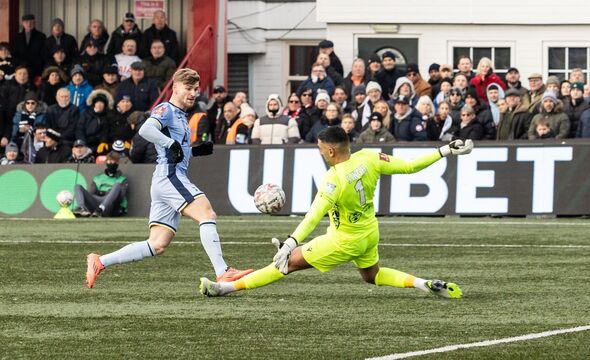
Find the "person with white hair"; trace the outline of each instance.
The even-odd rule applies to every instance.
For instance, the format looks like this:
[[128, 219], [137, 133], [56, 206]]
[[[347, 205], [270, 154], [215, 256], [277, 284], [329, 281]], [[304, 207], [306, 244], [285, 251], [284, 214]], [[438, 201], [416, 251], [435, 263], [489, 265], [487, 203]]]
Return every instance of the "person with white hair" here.
[[474, 87], [477, 93], [478, 98], [484, 103], [488, 104], [488, 100], [486, 92], [487, 89], [490, 84], [495, 83], [504, 90], [506, 90], [506, 86], [503, 80], [496, 74], [495, 75], [492, 62], [488, 57], [484, 57], [480, 59], [477, 68], [477, 74], [469, 81], [470, 85]]

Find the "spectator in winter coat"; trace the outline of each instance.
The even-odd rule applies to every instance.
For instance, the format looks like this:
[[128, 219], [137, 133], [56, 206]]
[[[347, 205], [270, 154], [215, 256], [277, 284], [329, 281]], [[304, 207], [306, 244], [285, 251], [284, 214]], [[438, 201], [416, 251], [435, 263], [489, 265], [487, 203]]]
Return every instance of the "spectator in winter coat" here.
[[225, 144], [246, 144], [250, 134], [250, 129], [247, 124], [244, 123], [244, 119], [239, 118], [239, 113], [238, 108], [232, 101], [225, 103], [224, 108], [223, 117], [217, 125], [216, 134], [216, 143]]
[[461, 89], [463, 96], [464, 96], [469, 86], [469, 83], [466, 76], [462, 74], [456, 74], [453, 78], [453, 87], [456, 87]]
[[324, 91], [320, 90], [317, 95], [315, 101], [315, 106], [311, 109], [311, 113], [310, 118], [311, 118], [312, 126], [316, 123], [320, 121], [320, 120], [324, 115], [325, 111], [327, 107], [330, 102], [330, 98], [328, 94]]
[[341, 85], [339, 85], [335, 87], [334, 95], [333, 93], [332, 97], [332, 101], [336, 102], [342, 109], [344, 113], [351, 113], [354, 109], [354, 105], [348, 102], [348, 97], [345, 88]]
[[463, 98], [464, 94], [461, 88], [453, 87], [449, 94], [450, 114], [452, 118], [454, 123], [458, 124], [461, 121], [460, 116], [460, 111], [464, 104]]
[[399, 141], [414, 141], [427, 140], [426, 123], [422, 119], [422, 114], [410, 107], [410, 100], [407, 96], [399, 95], [394, 107], [395, 111], [390, 129], [389, 129], [393, 136]]
[[504, 90], [496, 84], [492, 83], [493, 84], [488, 85], [486, 93], [489, 103], [490, 112], [491, 112], [494, 123], [497, 126], [500, 120], [500, 111], [498, 107], [498, 100], [504, 99], [505, 95]]
[[35, 90], [34, 86], [30, 83], [27, 68], [20, 66], [16, 69], [14, 77], [11, 80], [5, 81], [0, 90], [0, 148], [6, 147], [11, 137], [13, 128], [13, 120], [17, 105], [23, 101], [27, 92], [34, 92]]
[[19, 164], [18, 158], [19, 154], [19, 149], [18, 145], [12, 142], [10, 142], [6, 147], [5, 153], [3, 157], [0, 158], [0, 165], [8, 165]]
[[38, 151], [35, 159], [35, 163], [65, 163], [70, 155], [71, 150], [70, 146], [63, 143], [61, 138], [61, 134], [53, 129], [47, 128], [45, 136], [45, 146]]
[[164, 43], [159, 39], [155, 39], [151, 44], [149, 52], [151, 55], [143, 60], [143, 62], [145, 69], [145, 75], [147, 78], [155, 81], [159, 89], [162, 90], [176, 70], [176, 65], [173, 59], [165, 55], [165, 50]]
[[38, 91], [39, 100], [45, 103], [50, 106], [56, 103], [56, 95], [58, 90], [66, 85], [68, 81], [67, 75], [60, 69], [57, 67], [51, 66], [46, 68], [43, 72], [42, 77], [41, 84]]
[[288, 103], [282, 113], [283, 115], [287, 116], [291, 119], [295, 120], [298, 126], [300, 136], [303, 140], [311, 128], [313, 124], [311, 118], [303, 108], [299, 97], [293, 92], [288, 99]]
[[496, 140], [496, 126], [494, 122], [492, 114], [488, 106], [483, 103], [479, 98], [474, 88], [469, 88], [465, 97], [465, 104], [469, 105], [476, 115], [476, 119], [482, 126], [484, 131], [482, 139], [489, 140]]
[[145, 65], [140, 61], [131, 64], [131, 76], [129, 79], [122, 81], [118, 89], [118, 95], [121, 94], [129, 95], [133, 104], [133, 110], [145, 111], [148, 110], [157, 99], [159, 95], [159, 91], [156, 83], [153, 79], [148, 79], [145, 75]]
[[365, 68], [365, 64], [363, 59], [358, 58], [353, 61], [350, 73], [344, 78], [343, 83], [344, 88], [347, 95], [348, 99], [352, 99], [352, 89], [360, 85], [364, 85], [369, 82], [370, 76], [366, 72]]
[[35, 17], [31, 14], [26, 14], [22, 16], [22, 29], [11, 41], [12, 56], [16, 59], [19, 64], [25, 66], [29, 69], [31, 78], [41, 75], [45, 62], [45, 56], [44, 52], [46, 36], [35, 28]]
[[78, 62], [82, 67], [87, 77], [87, 79], [91, 86], [95, 87], [101, 83], [102, 83], [102, 74], [105, 67], [110, 65], [114, 62], [109, 57], [99, 52], [97, 41], [91, 39], [86, 42], [86, 47], [82, 49], [82, 52], [78, 60]]
[[[75, 38], [71, 35], [64, 32], [65, 26], [63, 20], [59, 18], [54, 18], [51, 23], [51, 34], [46, 38], [45, 45], [45, 53], [49, 54], [57, 47], [61, 47], [64, 51], [66, 56], [67, 62], [71, 63], [75, 61], [78, 57], [79, 53], [77, 42]], [[47, 57], [46, 61], [49, 61], [51, 59]]]
[[382, 91], [381, 87], [378, 83], [374, 81], [370, 81], [366, 87], [366, 97], [362, 106], [359, 107], [357, 111], [357, 120], [355, 128], [357, 131], [361, 132], [368, 127], [369, 119], [370, 115], [373, 111], [375, 103], [382, 99]]
[[9, 43], [5, 42], [0, 42], [0, 86], [6, 81], [12, 79], [14, 75], [16, 67], [16, 63], [12, 56], [10, 51], [10, 47]]
[[121, 81], [125, 80], [131, 76], [131, 65], [136, 62], [141, 62], [141, 59], [136, 55], [137, 47], [137, 42], [133, 39], [128, 39], [123, 42], [122, 48], [122, 52], [115, 55], [114, 58], [119, 70], [119, 76], [121, 77]]
[[520, 74], [518, 69], [514, 67], [510, 67], [507, 71], [505, 75], [507, 90], [513, 88], [519, 91], [523, 99], [522, 103], [526, 104], [531, 101], [528, 97], [528, 89], [522, 86], [520, 79]]
[[87, 107], [86, 101], [88, 97], [92, 91], [92, 87], [85, 78], [84, 70], [80, 65], [76, 64], [73, 68], [70, 74], [71, 76], [71, 80], [67, 87], [67, 88], [70, 93], [70, 97], [71, 101], [79, 110], [82, 115]]
[[33, 92], [27, 92], [23, 101], [17, 105], [15, 114], [12, 121], [12, 132], [11, 141], [15, 143], [20, 147], [23, 143], [24, 138], [33, 131], [34, 126], [45, 123], [45, 113], [47, 110], [47, 106], [44, 102], [39, 102], [35, 93]]
[[488, 102], [486, 91], [490, 84], [494, 83], [504, 90], [506, 89], [506, 85], [498, 75], [493, 72], [493, 65], [490, 59], [486, 57], [480, 59], [477, 69], [477, 75], [473, 77], [470, 81], [470, 85], [475, 88], [478, 97], [482, 104], [487, 104]]
[[135, 17], [133, 13], [127, 12], [124, 17], [122, 24], [113, 31], [107, 50], [107, 55], [114, 56], [122, 51], [125, 40], [131, 39], [135, 41], [136, 47], [135, 49], [143, 49], [141, 45], [142, 33], [138, 27], [135, 22]]
[[544, 95], [546, 88], [544, 84], [543, 85], [542, 75], [538, 73], [532, 73], [528, 76], [529, 88], [529, 97], [528, 110], [531, 114], [535, 115], [539, 112], [541, 100]]
[[382, 68], [380, 72], [375, 75], [374, 79], [378, 82], [382, 90], [383, 95], [386, 101], [390, 99], [390, 95], [394, 88], [398, 79], [404, 75], [396, 66], [396, 58], [394, 53], [390, 51], [387, 51], [382, 54]]
[[102, 83], [96, 86], [95, 89], [105, 90], [109, 92], [113, 98], [117, 96], [117, 92], [120, 84], [118, 76], [118, 67], [115, 65], [106, 65], [102, 72], [102, 79], [103, 79]]
[[405, 76], [398, 78], [393, 91], [390, 95], [390, 99], [387, 103], [393, 108], [399, 96], [402, 95], [408, 98], [410, 102], [410, 106], [413, 107], [415, 106], [420, 96], [416, 96], [416, 93], [413, 82]]
[[342, 77], [344, 73], [342, 64], [339, 58], [334, 51], [334, 45], [332, 41], [328, 40], [322, 40], [318, 45], [319, 49], [319, 53], [327, 54], [330, 58], [330, 62], [332, 66]]
[[252, 144], [260, 144], [264, 145], [273, 144], [298, 143], [300, 139], [299, 130], [296, 121], [280, 113], [282, 106], [279, 96], [275, 94], [270, 94], [265, 105], [266, 115], [262, 116], [254, 122], [251, 136]]
[[128, 124], [128, 118], [132, 112], [133, 104], [130, 96], [123, 94], [119, 94], [115, 100], [115, 109], [111, 110], [107, 115], [108, 123], [108, 141], [100, 147], [98, 152], [104, 154], [110, 150], [109, 144], [111, 144], [117, 140], [121, 140], [129, 144], [134, 134], [134, 132]]
[[179, 53], [179, 47], [176, 32], [168, 27], [166, 15], [164, 11], [158, 10], [153, 13], [152, 24], [149, 28], [145, 30], [142, 38], [142, 42], [146, 47], [143, 53], [148, 55], [150, 52], [151, 45], [156, 38], [161, 41], [165, 48], [165, 55], [173, 60], [175, 64], [180, 60]]
[[87, 111], [82, 114], [76, 129], [76, 139], [84, 140], [87, 146], [96, 154], [99, 144], [109, 141], [108, 136], [109, 126], [107, 116], [109, 110], [112, 110], [114, 101], [110, 93], [104, 90], [95, 90], [90, 93], [86, 102], [88, 107]]
[[590, 138], [590, 109], [587, 109], [587, 110], [583, 112], [581, 116], [579, 121], [578, 126], [576, 133], [576, 137], [579, 138]]
[[225, 104], [231, 100], [224, 86], [220, 85], [216, 85], [213, 89], [213, 93], [208, 105], [207, 112], [207, 119], [209, 123], [209, 129], [208, 133], [211, 134], [211, 138], [215, 140], [215, 135], [216, 125], [220, 122], [223, 117], [223, 108]]
[[451, 110], [451, 104], [447, 101], [442, 101], [439, 105], [436, 113], [433, 118], [429, 118], [426, 125], [427, 135], [428, 140], [435, 141], [452, 141], [452, 134], [449, 132], [453, 124], [453, 120], [450, 114]]
[[60, 135], [60, 139], [65, 142], [72, 144], [75, 139], [75, 132], [80, 115], [78, 108], [70, 102], [70, 91], [66, 88], [62, 88], [57, 91], [56, 98], [57, 103], [53, 105], [49, 106], [45, 118], [46, 126], [61, 134]]
[[[450, 94], [452, 87], [452, 80], [449, 78], [444, 78], [440, 80], [438, 87], [440, 89], [438, 93], [436, 95], [434, 99], [433, 103], [435, 107], [435, 111], [438, 107], [438, 104], [449, 99]], [[434, 96], [434, 91], [433, 94]]]
[[580, 82], [575, 82], [571, 87], [570, 94], [570, 98], [565, 98], [563, 102], [564, 102], [564, 111], [568, 117], [570, 121], [570, 132], [568, 137], [576, 137], [578, 124], [582, 115], [590, 106], [585, 100], [583, 96], [583, 88], [584, 84]]
[[428, 124], [434, 122], [435, 118], [435, 112], [434, 105], [430, 97], [426, 96], [421, 96], [418, 101], [416, 105], [415, 109], [421, 117], [423, 124], [427, 131], [427, 138], [428, 136]]
[[548, 76], [548, 77], [546, 81], [546, 91], [552, 91], [555, 93], [556, 97], [558, 97], [560, 92], [560, 81], [558, 77], [554, 75]]
[[133, 163], [155, 163], [157, 158], [157, 153], [154, 144], [146, 140], [141, 136], [139, 134], [139, 130], [143, 125], [149, 116], [149, 114], [135, 110], [128, 118], [128, 124], [134, 133], [131, 144], [129, 155], [130, 158]]
[[439, 94], [440, 90], [440, 84], [442, 79], [443, 79], [440, 74], [440, 65], [436, 63], [432, 63], [429, 67], [429, 72], [428, 70], [429, 78], [427, 81], [428, 83], [432, 88], [431, 92], [433, 97], [435, 97]]
[[509, 140], [528, 139], [528, 131], [532, 117], [532, 114], [528, 112], [528, 105], [522, 103], [521, 91], [516, 88], [510, 88], [506, 91], [505, 98], [507, 105], [507, 112], [502, 116], [497, 128], [497, 140]]
[[71, 60], [67, 58], [67, 55], [63, 47], [57, 46], [50, 50], [49, 54], [50, 54], [48, 62], [47, 61], [47, 66], [57, 67], [65, 73], [69, 74], [72, 68], [72, 64]]
[[551, 128], [548, 120], [544, 119], [540, 119], [536, 124], [533, 139], [546, 139], [555, 138], [555, 133]]
[[370, 116], [369, 127], [361, 133], [358, 139], [357, 138], [357, 143], [368, 144], [388, 143], [396, 141], [394, 137], [385, 127], [383, 123], [383, 116], [378, 112], [373, 112]]
[[551, 128], [554, 132], [557, 139], [563, 139], [568, 137], [570, 133], [570, 122], [567, 116], [563, 111], [563, 106], [562, 102], [558, 100], [556, 94], [552, 91], [546, 91], [541, 100], [541, 108], [539, 113], [533, 117], [528, 132], [529, 139], [535, 139], [535, 131], [537, 123], [543, 119], [546, 119], [549, 123]]
[[90, 23], [88, 27], [88, 32], [82, 40], [79, 49], [86, 49], [87, 43], [92, 40], [94, 41], [98, 50], [101, 54], [105, 54], [105, 48], [109, 38], [109, 35], [102, 21], [98, 19], [93, 19]]
[[377, 74], [381, 71], [382, 67], [382, 63], [381, 58], [380, 56], [376, 54], [371, 54], [373, 55], [370, 55], [367, 61], [367, 68], [365, 73], [366, 81], [367, 82], [375, 79], [376, 74]]
[[354, 117], [350, 114], [344, 114], [340, 125], [344, 130], [348, 136], [350, 144], [351, 143], [355, 143], [360, 135], [361, 134], [357, 132], [355, 128], [355, 121]]
[[328, 55], [323, 53], [319, 53], [316, 59], [316, 63], [317, 63], [321, 64], [324, 68], [328, 76], [331, 79], [335, 86], [342, 85], [343, 83], [343, 77], [335, 68], [330, 65], [330, 59]]
[[468, 139], [475, 140], [479, 140], [483, 139], [484, 134], [484, 130], [482, 125], [477, 119], [474, 109], [469, 105], [465, 105], [461, 110], [461, 120], [460, 124], [453, 125], [452, 129], [450, 131], [453, 135], [453, 139], [459, 139], [464, 140]]
[[[385, 100], [380, 100], [375, 103], [374, 108], [374, 112], [379, 112], [382, 116], [382, 123], [385, 129], [389, 129], [391, 126], [392, 121], [393, 117], [393, 113], [391, 109]], [[366, 128], [362, 130], [366, 130]], [[369, 127], [368, 125], [367, 128]]]
[[79, 139], [74, 142], [71, 153], [66, 162], [69, 163], [82, 163], [91, 164], [95, 163], [95, 158], [91, 149], [87, 146], [85, 140]]
[[351, 113], [356, 122], [359, 117], [359, 114], [362, 114], [362, 108], [365, 102], [366, 96], [366, 89], [365, 85], [360, 85], [353, 88], [352, 93], [352, 98], [351, 103], [352, 101], [353, 110]]
[[417, 64], [408, 64], [406, 72], [406, 77], [411, 80], [414, 86], [415, 92], [417, 97], [426, 96], [432, 98], [432, 86], [426, 81], [421, 77]]
[[306, 87], [312, 90], [314, 100], [316, 96], [319, 89], [325, 90], [330, 96], [333, 94], [335, 85], [331, 79], [327, 75], [324, 68], [321, 64], [314, 63], [311, 70], [311, 74], [306, 80], [301, 83], [296, 92], [300, 96]]
[[457, 67], [458, 71], [457, 74], [460, 74], [465, 76], [468, 82], [472, 79], [471, 78], [475, 76], [474, 72], [473, 71], [473, 64], [471, 58], [465, 55], [463, 55], [459, 57]]
[[324, 129], [330, 126], [339, 126], [341, 122], [342, 116], [342, 111], [339, 106], [335, 103], [329, 103], [323, 115], [320, 120], [315, 123], [310, 131], [306, 136], [305, 141], [309, 143], [316, 143], [319, 133]]

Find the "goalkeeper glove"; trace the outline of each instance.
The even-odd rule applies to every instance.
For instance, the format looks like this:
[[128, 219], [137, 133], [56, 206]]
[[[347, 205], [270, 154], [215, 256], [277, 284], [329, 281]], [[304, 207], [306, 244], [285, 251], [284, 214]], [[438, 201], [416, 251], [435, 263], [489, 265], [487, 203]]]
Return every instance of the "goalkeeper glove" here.
[[288, 272], [288, 260], [292, 251], [297, 247], [297, 241], [293, 237], [289, 236], [285, 241], [281, 243], [277, 238], [273, 238], [272, 243], [276, 246], [278, 251], [273, 258], [274, 263], [276, 268], [282, 273], [287, 276]]
[[451, 155], [462, 155], [469, 154], [472, 150], [474, 146], [473, 141], [470, 139], [465, 140], [465, 144], [461, 139], [455, 140], [446, 145], [441, 147], [438, 149], [441, 157], [445, 157]]
[[211, 155], [213, 152], [213, 143], [209, 141], [207, 141], [192, 147], [191, 149], [192, 153], [192, 156], [204, 156]]
[[171, 161], [176, 164], [182, 161], [184, 157], [184, 154], [181, 145], [176, 141], [174, 141], [169, 148], [169, 149], [171, 153]]

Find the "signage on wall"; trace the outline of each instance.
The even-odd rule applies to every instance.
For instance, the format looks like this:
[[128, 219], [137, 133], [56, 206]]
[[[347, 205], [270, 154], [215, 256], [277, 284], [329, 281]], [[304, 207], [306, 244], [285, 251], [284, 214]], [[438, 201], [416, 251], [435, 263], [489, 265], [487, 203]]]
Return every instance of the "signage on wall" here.
[[134, 0], [135, 6], [135, 14], [134, 12], [136, 18], [147, 18], [152, 19], [154, 12], [159, 11], [164, 11], [165, 0], [144, 1], [146, 0]]

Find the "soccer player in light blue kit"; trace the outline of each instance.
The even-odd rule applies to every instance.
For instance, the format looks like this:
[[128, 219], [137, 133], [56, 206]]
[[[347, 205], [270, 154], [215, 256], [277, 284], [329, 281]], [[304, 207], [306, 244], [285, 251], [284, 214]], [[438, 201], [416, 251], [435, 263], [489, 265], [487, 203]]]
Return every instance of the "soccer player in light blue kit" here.
[[158, 156], [157, 165], [152, 178], [151, 193], [152, 202], [150, 210], [149, 225], [150, 231], [148, 240], [132, 243], [114, 252], [102, 256], [92, 253], [87, 256], [86, 284], [91, 289], [97, 277], [105, 268], [112, 265], [136, 261], [162, 254], [174, 237], [182, 214], [199, 223], [201, 242], [214, 267], [218, 281], [234, 281], [250, 273], [254, 269], [238, 270], [227, 266], [222, 253], [219, 236], [216, 227], [216, 215], [207, 197], [186, 177], [190, 156], [208, 155], [212, 153], [212, 143], [207, 143], [190, 148], [191, 133], [189, 128], [185, 111], [193, 106], [197, 95], [200, 79], [198, 73], [191, 69], [184, 68], [177, 71], [173, 76], [173, 92], [169, 101], [159, 105], [151, 112], [151, 116], [140, 129], [139, 134], [147, 140], [155, 144]]

